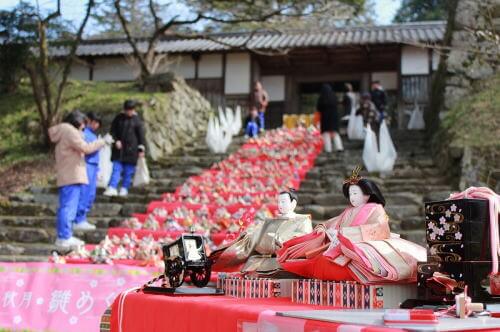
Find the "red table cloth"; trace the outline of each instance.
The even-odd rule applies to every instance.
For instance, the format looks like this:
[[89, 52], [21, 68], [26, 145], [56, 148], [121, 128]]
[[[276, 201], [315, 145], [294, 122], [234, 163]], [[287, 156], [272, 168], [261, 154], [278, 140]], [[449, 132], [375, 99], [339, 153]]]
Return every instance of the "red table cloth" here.
[[[270, 311], [311, 310], [327, 309], [327, 307], [306, 305], [291, 303], [290, 299], [282, 298], [258, 299], [242, 299], [224, 296], [170, 296], [138, 293], [134, 292], [126, 295], [121, 306], [121, 329], [119, 323], [120, 303], [121, 295], [115, 300], [112, 307], [111, 324], [111, 330], [127, 332], [138, 331], [170, 331], [197, 332], [202, 331], [206, 332], [239, 331], [243, 332], [248, 329], [256, 328], [258, 319], [261, 313]], [[335, 331], [343, 324], [329, 323], [310, 320], [304, 320], [292, 318], [284, 318], [301, 325], [303, 331]], [[371, 332], [394, 332], [402, 330], [376, 327], [360, 327], [356, 331]], [[341, 327], [341, 331], [349, 331]]]

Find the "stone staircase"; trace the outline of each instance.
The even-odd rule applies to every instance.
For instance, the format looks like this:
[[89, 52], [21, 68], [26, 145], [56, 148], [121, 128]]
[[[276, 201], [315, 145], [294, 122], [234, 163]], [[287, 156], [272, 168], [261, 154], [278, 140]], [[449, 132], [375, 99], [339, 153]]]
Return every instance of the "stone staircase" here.
[[[398, 153], [394, 174], [388, 177], [366, 176], [378, 183], [387, 201], [386, 209], [391, 219], [391, 229], [412, 241], [424, 243], [425, 234], [423, 212], [423, 201], [447, 198], [452, 189], [448, 184], [447, 179], [440, 174], [425, 147], [422, 133], [415, 132], [397, 132], [392, 134]], [[99, 195], [96, 203], [90, 215], [89, 221], [97, 226], [97, 230], [90, 232], [75, 232], [75, 235], [83, 239], [88, 243], [97, 243], [103, 239], [109, 227], [136, 212], [144, 212], [147, 204], [152, 200], [159, 199], [162, 193], [171, 192], [191, 175], [197, 174], [214, 163], [224, 159], [228, 155], [214, 155], [209, 152], [202, 139], [185, 146], [181, 150], [169, 157], [149, 165], [151, 174], [153, 180], [149, 186], [141, 188], [132, 188], [127, 198], [114, 197], [110, 198]], [[55, 249], [55, 212], [57, 208], [57, 188], [32, 188], [29, 192], [12, 195], [10, 204], [0, 205], [0, 261], [46, 261], [51, 251]], [[346, 207], [347, 201], [342, 195], [342, 182], [356, 165], [361, 165], [362, 142], [350, 142], [344, 139], [345, 153], [321, 154], [316, 161], [315, 167], [309, 172], [299, 191], [299, 212], [311, 213], [315, 222], [323, 221], [337, 215]], [[233, 141], [228, 153], [234, 152], [243, 141], [240, 137]]]
[[[77, 231], [73, 234], [91, 244], [99, 243], [105, 236], [108, 228], [128, 217], [133, 213], [144, 212], [148, 203], [153, 200], [159, 200], [162, 193], [172, 192], [190, 176], [198, 174], [204, 169], [226, 158], [229, 153], [233, 153], [243, 142], [242, 137], [234, 138], [227, 154], [215, 155], [211, 153], [206, 146], [203, 138], [185, 146], [171, 156], [148, 165], [152, 179], [147, 187], [131, 188], [129, 194], [126, 198], [118, 197], [106, 197], [102, 195], [102, 189], [99, 190], [95, 204], [89, 216], [89, 221], [97, 226], [96, 230], [88, 232]], [[57, 248], [53, 245], [56, 238], [55, 221], [58, 200], [57, 187], [31, 188], [28, 192], [12, 195], [9, 203], [4, 205], [0, 204], [0, 261], [46, 261], [52, 251]]]

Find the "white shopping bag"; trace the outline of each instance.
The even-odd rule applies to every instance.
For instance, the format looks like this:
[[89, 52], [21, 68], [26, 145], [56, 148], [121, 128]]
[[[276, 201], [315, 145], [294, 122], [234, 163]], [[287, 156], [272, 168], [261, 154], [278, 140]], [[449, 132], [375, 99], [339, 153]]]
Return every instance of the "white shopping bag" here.
[[136, 170], [133, 181], [133, 186], [136, 187], [146, 185], [150, 183], [150, 176], [145, 157], [140, 157], [138, 160]]
[[111, 146], [106, 144], [99, 152], [99, 169], [97, 179], [97, 186], [101, 188], [107, 188], [108, 184], [111, 177], [112, 170], [111, 153]]

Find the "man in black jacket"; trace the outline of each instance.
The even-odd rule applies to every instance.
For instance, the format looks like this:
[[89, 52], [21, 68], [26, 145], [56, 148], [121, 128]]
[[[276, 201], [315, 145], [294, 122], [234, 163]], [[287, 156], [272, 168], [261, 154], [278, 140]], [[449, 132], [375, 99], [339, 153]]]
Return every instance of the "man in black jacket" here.
[[[144, 156], [145, 150], [144, 128], [141, 120], [135, 111], [136, 106], [136, 102], [132, 100], [126, 100], [124, 104], [124, 111], [115, 117], [111, 125], [110, 133], [114, 140], [111, 159], [113, 163], [113, 168], [110, 181], [104, 195], [109, 196], [127, 196], [129, 187], [131, 185], [138, 158]], [[120, 180], [122, 180], [120, 191], [117, 190]]]

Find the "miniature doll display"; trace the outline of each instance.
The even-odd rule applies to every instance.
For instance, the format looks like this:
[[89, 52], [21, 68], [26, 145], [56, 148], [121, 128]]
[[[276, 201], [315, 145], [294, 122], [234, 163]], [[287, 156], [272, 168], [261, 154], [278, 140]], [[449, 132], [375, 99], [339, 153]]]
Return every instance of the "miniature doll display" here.
[[416, 280], [416, 272], [417, 262], [426, 260], [426, 249], [411, 242], [401, 239], [398, 235], [390, 233], [389, 220], [384, 208], [385, 200], [375, 183], [359, 176], [360, 169], [356, 168], [348, 179], [344, 181], [343, 190], [344, 196], [349, 199], [350, 205], [339, 215], [316, 227], [312, 233], [298, 237], [284, 243], [282, 248], [278, 252], [278, 260], [284, 270], [306, 277], [327, 280], [336, 280], [340, 281], [351, 280], [363, 283], [376, 282], [412, 282]]
[[270, 218], [256, 221], [254, 225], [249, 227], [238, 239], [228, 245], [224, 245], [212, 254], [211, 258], [215, 263], [213, 269], [217, 271], [240, 271], [244, 273], [254, 273], [262, 275], [272, 275], [281, 270], [275, 256], [277, 250], [281, 247], [284, 242], [312, 231], [311, 215], [301, 215], [294, 212], [298, 201], [298, 197], [294, 190], [281, 192], [278, 196], [278, 216], [274, 218]]

